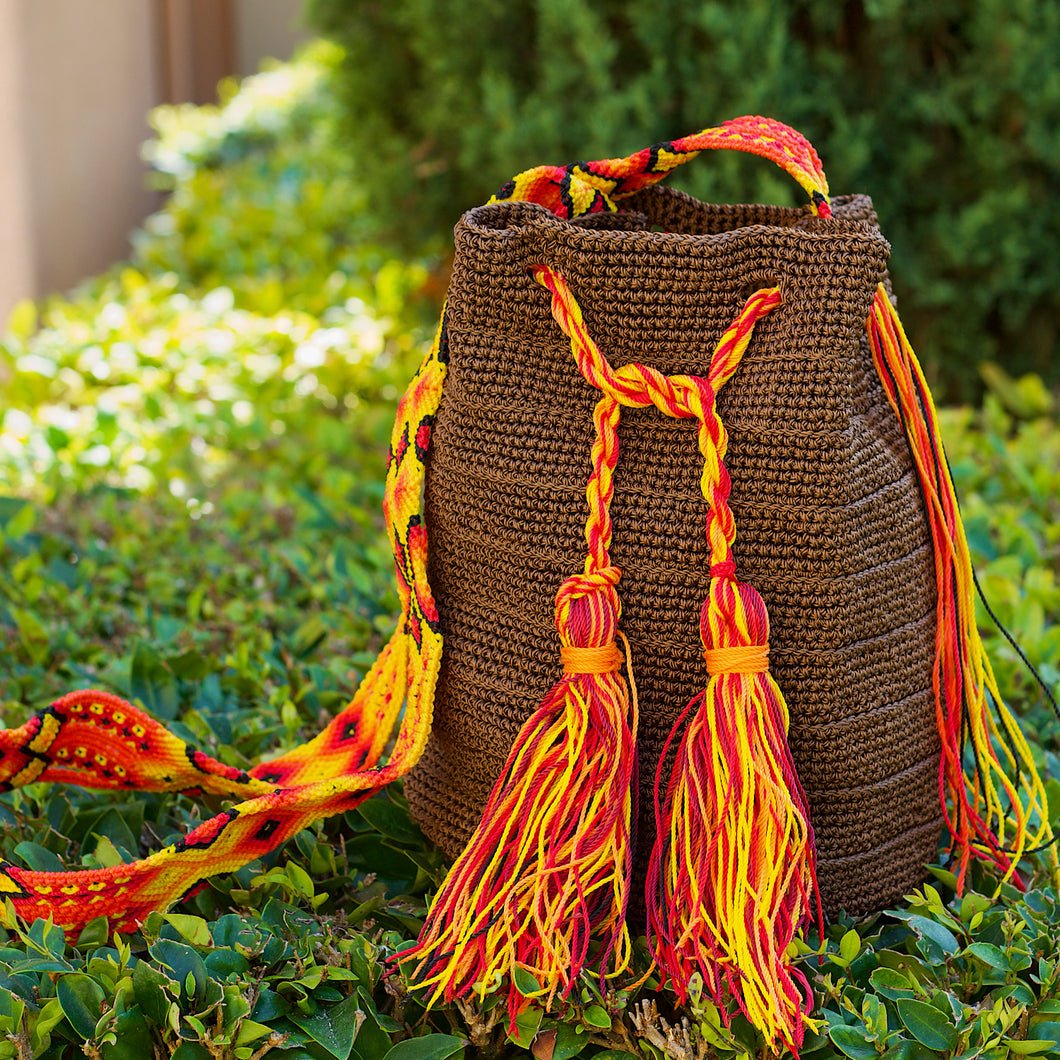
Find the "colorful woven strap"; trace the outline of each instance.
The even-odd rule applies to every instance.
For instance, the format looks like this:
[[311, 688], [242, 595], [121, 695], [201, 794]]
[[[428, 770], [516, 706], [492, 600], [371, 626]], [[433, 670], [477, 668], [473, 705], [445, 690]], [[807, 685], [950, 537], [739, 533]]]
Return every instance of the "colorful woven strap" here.
[[[48, 916], [72, 932], [97, 916], [109, 916], [112, 930], [133, 931], [151, 910], [163, 909], [196, 890], [207, 877], [235, 869], [264, 854], [320, 818], [346, 811], [408, 770], [421, 755], [431, 728], [434, 690], [441, 661], [442, 642], [437, 611], [426, 577], [427, 538], [419, 510], [433, 415], [439, 403], [448, 360], [443, 319], [433, 346], [401, 399], [391, 442], [384, 513], [394, 555], [403, 618], [348, 705], [315, 739], [285, 755], [242, 773], [189, 747], [135, 707], [112, 695], [85, 690], [62, 698], [18, 728], [0, 732], [0, 785], [6, 790], [37, 780], [66, 782], [94, 788], [160, 791], [195, 790], [247, 800], [198, 826], [177, 843], [139, 861], [106, 869], [64, 873], [36, 872], [0, 861], [0, 899], [10, 899], [17, 914], [27, 921]], [[378, 763], [400, 717], [400, 726], [386, 766]]]
[[795, 178], [810, 195], [813, 209], [820, 217], [830, 216], [827, 181], [817, 152], [801, 134], [776, 120], [757, 116], [743, 116], [674, 141], [661, 142], [627, 157], [589, 162], [577, 162], [564, 166], [539, 166], [521, 173], [501, 187], [490, 201], [495, 202], [511, 199], [538, 203], [559, 217], [568, 219], [596, 212], [618, 210], [617, 201], [661, 180], [675, 168], [707, 149], [730, 149], [756, 154], [774, 162]]

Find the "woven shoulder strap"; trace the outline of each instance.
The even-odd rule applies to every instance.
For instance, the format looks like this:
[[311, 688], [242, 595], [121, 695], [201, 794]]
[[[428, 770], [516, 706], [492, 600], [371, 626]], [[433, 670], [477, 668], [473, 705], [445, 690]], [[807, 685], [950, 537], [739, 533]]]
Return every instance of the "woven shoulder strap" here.
[[677, 140], [661, 142], [626, 157], [556, 166], [543, 165], [523, 172], [502, 186], [490, 201], [518, 200], [538, 203], [565, 220], [590, 213], [617, 210], [619, 200], [664, 179], [672, 170], [708, 149], [739, 150], [769, 159], [789, 173], [809, 193], [814, 211], [821, 216], [829, 216], [828, 184], [817, 152], [801, 134], [776, 120], [757, 116], [743, 116]]

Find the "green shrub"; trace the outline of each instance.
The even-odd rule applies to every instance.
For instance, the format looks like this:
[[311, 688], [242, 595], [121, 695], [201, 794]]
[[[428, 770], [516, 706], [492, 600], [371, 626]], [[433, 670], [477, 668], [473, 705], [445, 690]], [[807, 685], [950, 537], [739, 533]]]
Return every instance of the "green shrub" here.
[[[309, 233], [292, 223], [286, 252], [272, 262], [272, 294], [255, 274], [253, 238], [231, 247], [211, 233], [227, 209], [264, 240], [299, 195], [272, 203], [265, 191], [279, 173], [308, 188], [338, 183], [346, 162], [312, 117], [318, 75], [283, 67], [231, 96], [220, 110], [162, 112], [156, 158], [163, 159], [178, 191], [139, 243], [139, 260], [72, 295], [17, 309], [0, 349], [0, 722], [10, 727], [72, 686], [95, 685], [138, 699], [184, 738], [239, 767], [306, 740], [347, 699], [390, 627], [397, 600], [379, 514], [386, 440], [396, 395], [425, 341], [419, 310], [402, 308], [424, 281], [424, 266], [395, 260], [345, 234], [320, 258]], [[740, 1016], [727, 1029], [716, 1007], [700, 996], [676, 1012], [671, 993], [621, 983], [604, 996], [591, 976], [549, 1011], [529, 1007], [510, 1035], [500, 995], [426, 1011], [386, 959], [416, 934], [446, 866], [414, 824], [398, 784], [345, 815], [319, 823], [264, 859], [219, 879], [168, 915], [152, 914], [139, 934], [110, 941], [100, 921], [69, 942], [48, 924], [15, 925], [0, 942], [0, 1058], [212, 1060], [438, 1060], [454, 1056], [563, 1058], [687, 1060], [762, 1055], [762, 1042]], [[962, 898], [943, 867], [902, 907], [860, 923], [840, 919], [801, 957], [816, 986], [818, 1030], [802, 1053], [821, 1060], [1060, 1057], [1060, 910], [1056, 891], [1029, 858], [1025, 894], [976, 870]], [[985, 369], [989, 395], [982, 409], [943, 409], [943, 426], [978, 568], [992, 604], [1059, 694], [1060, 421], [1041, 379]], [[34, 869], [107, 866], [154, 851], [224, 804], [177, 794], [98, 793], [57, 785], [32, 785], [0, 796], [0, 858]], [[1058, 725], [999, 634], [990, 644], [1002, 684], [1035, 734], [1059, 811]], [[277, 127], [255, 108], [265, 86], [282, 86]], [[316, 163], [299, 167], [291, 130], [299, 124]]]
[[[1053, 75], [1060, 46], [1060, 6], [1028, 0], [863, 0], [838, 4], [785, 0], [524, 0], [468, 4], [447, 0], [311, 0], [310, 11], [318, 26], [346, 49], [340, 83], [346, 110], [346, 133], [374, 214], [414, 244], [425, 233], [447, 232], [464, 209], [482, 202], [509, 177], [536, 164], [617, 156], [748, 112], [772, 115], [804, 131], [820, 151], [835, 192], [860, 191], [872, 194], [894, 249], [894, 276], [907, 329], [952, 398], [971, 397], [978, 383], [968, 366], [986, 358], [1001, 360], [1013, 372], [1037, 371], [1053, 384], [1060, 380], [1055, 351], [1060, 305], [1060, 215], [1053, 205], [1060, 186], [1060, 81]], [[703, 198], [741, 201], [802, 202], [794, 183], [761, 159], [699, 158], [672, 180]]]

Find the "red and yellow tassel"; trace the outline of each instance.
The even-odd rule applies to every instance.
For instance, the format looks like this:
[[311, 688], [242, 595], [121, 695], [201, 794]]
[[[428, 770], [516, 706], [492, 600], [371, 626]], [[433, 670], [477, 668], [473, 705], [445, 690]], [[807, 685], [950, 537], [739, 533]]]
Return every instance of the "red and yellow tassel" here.
[[[702, 973], [705, 987], [720, 1005], [728, 992], [771, 1044], [777, 1038], [794, 1051], [802, 1044], [804, 1019], [812, 1005], [812, 993], [803, 974], [790, 966], [789, 947], [811, 909], [815, 887], [814, 840], [806, 802], [787, 743], [788, 708], [768, 669], [768, 614], [758, 592], [734, 578], [732, 562], [715, 564], [701, 623], [709, 681], [705, 690], [688, 705], [666, 743], [656, 779], [656, 840], [648, 875], [649, 938], [656, 959], [683, 1003], [694, 972]], [[671, 741], [684, 728], [663, 800], [659, 796]]]
[[[732, 484], [724, 464], [728, 437], [715, 408], [715, 395], [739, 365], [756, 321], [780, 302], [774, 289], [753, 295], [714, 353], [697, 416], [704, 464], [702, 487], [709, 508], [707, 532], [711, 550], [711, 586], [701, 614], [701, 634], [709, 681], [674, 726], [660, 762], [656, 780], [656, 840], [650, 864], [647, 890], [649, 939], [657, 961], [683, 1002], [695, 972], [703, 974], [705, 986], [720, 1003], [728, 991], [771, 1045], [778, 1038], [793, 1051], [800, 1046], [813, 995], [804, 976], [790, 965], [789, 947], [810, 910], [816, 888], [814, 842], [806, 800], [787, 744], [788, 708], [768, 669], [769, 620], [763, 600], [751, 586], [736, 579], [732, 546], [737, 534], [728, 500]], [[664, 797], [659, 796], [670, 745], [684, 729]]]
[[612, 371], [589, 334], [576, 301], [562, 277], [549, 268], [534, 268], [535, 278], [552, 293], [552, 314], [569, 337], [584, 378], [623, 404], [635, 407], [653, 405], [671, 418], [696, 418], [704, 461], [703, 490], [710, 504], [709, 532], [714, 560], [712, 586], [702, 620], [708, 667], [714, 675], [706, 692], [690, 706], [694, 716], [681, 747], [665, 813], [660, 809], [660, 841], [654, 853], [648, 888], [649, 926], [656, 959], [683, 999], [694, 972], [701, 971], [715, 996], [731, 990], [751, 1020], [771, 1039], [798, 1046], [811, 998], [805, 979], [789, 965], [788, 947], [810, 907], [814, 884], [813, 838], [805, 801], [786, 743], [788, 716], [783, 698], [767, 672], [768, 620], [762, 600], [751, 587], [735, 581], [731, 545], [736, 533], [727, 501], [731, 484], [723, 462], [728, 439], [715, 407], [715, 393], [737, 369], [757, 322], [781, 303], [776, 288], [755, 293], [716, 346], [708, 377], [668, 376], [636, 363]]
[[[1031, 848], [1048, 845], [1054, 872], [1058, 865], [1045, 790], [1024, 735], [1000, 693], [976, 625], [972, 566], [955, 492], [939, 434], [936, 411], [926, 380], [886, 291], [879, 286], [867, 324], [874, 361], [885, 392], [904, 429], [916, 467], [932, 535], [937, 591], [937, 633], [933, 680], [942, 753], [939, 775], [939, 793], [957, 867], [958, 891], [962, 890], [973, 856], [995, 866], [1004, 879], [1014, 878], [1019, 859]], [[972, 765], [965, 767], [965, 746], [971, 743]]]
[[[616, 588], [621, 573], [610, 562], [612, 478], [618, 451], [619, 403], [605, 396], [593, 411], [596, 431], [587, 496], [590, 513], [586, 529], [589, 552], [583, 573], [566, 579], [556, 597], [556, 617], [564, 674], [523, 727], [491, 794], [480, 823], [437, 896], [417, 945], [400, 956], [402, 962], [415, 962], [413, 978], [430, 992], [429, 1001], [467, 996], [476, 988], [482, 993], [504, 978], [509, 980], [509, 1012], [513, 1021], [526, 996], [566, 996], [590, 961], [590, 941], [595, 937], [603, 944], [595, 962], [604, 976], [628, 969], [631, 947], [625, 916], [630, 887], [632, 798], [636, 753], [636, 704], [619, 672], [623, 656], [616, 643], [620, 606]], [[527, 973], [538, 986], [526, 991]]]

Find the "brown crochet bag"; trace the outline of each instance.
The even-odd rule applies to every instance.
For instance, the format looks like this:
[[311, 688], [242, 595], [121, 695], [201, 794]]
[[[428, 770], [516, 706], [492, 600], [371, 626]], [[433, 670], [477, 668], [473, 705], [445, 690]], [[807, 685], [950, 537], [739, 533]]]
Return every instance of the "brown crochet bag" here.
[[[795, 132], [767, 119], [745, 118], [623, 158], [527, 171], [460, 220], [443, 334], [444, 390], [432, 421], [425, 503], [429, 577], [444, 643], [430, 742], [405, 783], [411, 806], [429, 836], [456, 860], [409, 962], [434, 995], [461, 996], [500, 971], [512, 975], [511, 1011], [519, 1005], [518, 969], [532, 972], [548, 995], [571, 988], [592, 931], [603, 940], [601, 968], [626, 966], [626, 902], [680, 999], [697, 969], [717, 998], [727, 989], [759, 1029], [798, 1048], [809, 987], [790, 961], [790, 939], [817, 899], [827, 914], [880, 910], [923, 880], [947, 824], [962, 877], [973, 854], [1011, 873], [1035, 826], [1038, 840], [1050, 838], [1041, 784], [989, 672], [974, 623], [967, 549], [926, 386], [888, 296], [888, 246], [867, 196], [829, 197], [817, 153]], [[806, 209], [705, 204], [655, 182], [708, 146], [753, 151], [783, 165], [812, 195]], [[622, 749], [633, 738], [639, 763], [631, 842], [617, 808], [634, 767]], [[996, 756], [1035, 793], [1021, 805]], [[614, 638], [628, 636], [626, 682]], [[964, 743], [974, 746], [975, 768], [965, 772]], [[570, 599], [592, 606], [571, 618]]]
[[[766, 206], [714, 206], [657, 184], [622, 202], [622, 212], [566, 221], [528, 203], [501, 202], [471, 210], [458, 224], [448, 312], [449, 374], [433, 432], [425, 508], [430, 539], [429, 579], [438, 603], [445, 645], [431, 742], [405, 785], [412, 808], [428, 835], [453, 857], [466, 844], [518, 732], [560, 674], [553, 618], [555, 588], [582, 563], [586, 471], [596, 393], [583, 379], [528, 267], [544, 260], [565, 275], [599, 344], [614, 365], [640, 360], [666, 373], [705, 375], [712, 347], [752, 289], [779, 284], [784, 305], [763, 328], [717, 402], [727, 429], [739, 571], [764, 597], [771, 619], [770, 667], [791, 708], [790, 746], [810, 805], [824, 910], [862, 913], [885, 907], [923, 880], [926, 863], [937, 859], [942, 816], [938, 798], [939, 737], [930, 678], [936, 637], [932, 542], [908, 445], [873, 367], [865, 324], [889, 254], [870, 201], [864, 196], [832, 201], [833, 218]], [[623, 627], [630, 641], [640, 701], [640, 809], [637, 862], [642, 876], [654, 840], [653, 789], [659, 755], [671, 726], [704, 682], [698, 616], [710, 580], [695, 424], [647, 408], [624, 415], [612, 505], [614, 562], [622, 571]]]
[[[583, 379], [528, 267], [544, 260], [565, 275], [601, 348], [614, 365], [639, 360], [668, 373], [706, 374], [711, 348], [752, 289], [779, 284], [784, 303], [718, 399], [730, 437], [729, 464], [741, 575], [764, 596], [772, 623], [770, 666], [791, 707], [790, 745], [809, 804], [818, 850], [818, 879], [826, 912], [866, 913], [891, 903], [925, 878], [925, 863], [936, 859], [943, 818], [937, 795], [940, 746], [930, 678], [936, 632], [932, 543], [908, 446], [874, 369], [865, 326], [890, 250], [867, 196], [833, 200], [830, 220], [805, 210], [705, 204], [658, 184], [622, 201], [622, 211], [566, 221], [528, 203], [501, 202], [471, 210], [458, 224], [448, 312], [449, 375], [435, 424], [426, 499], [431, 584], [438, 602], [446, 648], [436, 699], [433, 738], [405, 787], [427, 834], [454, 857], [467, 841], [520, 727], [556, 680], [559, 670], [552, 611], [556, 587], [582, 563], [585, 479], [596, 393]], [[641, 703], [639, 865], [645, 866], [654, 839], [652, 791], [659, 753], [675, 720], [703, 683], [698, 614], [710, 581], [695, 424], [642, 409], [624, 416], [613, 503], [614, 563], [621, 569], [625, 621]]]

